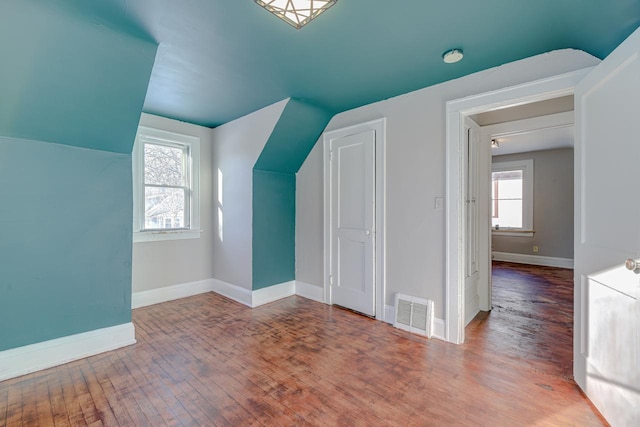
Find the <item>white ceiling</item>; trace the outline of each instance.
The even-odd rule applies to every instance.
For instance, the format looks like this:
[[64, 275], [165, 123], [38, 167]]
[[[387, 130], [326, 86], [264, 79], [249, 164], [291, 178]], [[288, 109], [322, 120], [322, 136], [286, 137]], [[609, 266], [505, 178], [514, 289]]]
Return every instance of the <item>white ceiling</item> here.
[[574, 143], [574, 128], [572, 125], [564, 127], [544, 129], [496, 138], [499, 144], [499, 148], [491, 148], [492, 156], [534, 151], [548, 150], [562, 148], [573, 147]]
[[571, 95], [562, 97], [485, 112], [472, 117], [487, 133], [495, 138], [499, 144], [499, 148], [491, 148], [492, 156], [573, 147], [574, 143], [573, 112], [574, 99]]

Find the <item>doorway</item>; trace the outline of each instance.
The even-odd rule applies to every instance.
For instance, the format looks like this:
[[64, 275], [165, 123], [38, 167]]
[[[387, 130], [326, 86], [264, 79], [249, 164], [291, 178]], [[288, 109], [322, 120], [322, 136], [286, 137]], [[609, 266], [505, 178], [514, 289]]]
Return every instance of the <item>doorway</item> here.
[[[492, 309], [491, 260], [555, 267], [573, 268], [573, 256], [574, 144], [574, 100], [572, 94], [561, 97], [478, 114], [471, 117], [479, 127], [481, 136], [479, 144], [481, 150], [479, 173], [467, 178], [465, 182], [476, 180], [481, 181], [475, 186], [481, 189], [477, 204], [484, 219], [483, 227], [478, 236], [470, 236], [467, 230], [465, 239], [468, 243], [481, 240], [483, 249], [491, 254], [488, 262], [482, 265], [481, 278], [477, 289], [480, 303], [475, 312], [469, 313], [469, 307], [465, 307], [468, 315]], [[489, 237], [484, 233], [490, 228]], [[469, 300], [469, 296], [465, 297], [465, 305]]]
[[[464, 152], [465, 130], [465, 118], [483, 113], [560, 97], [571, 95], [576, 85], [591, 69], [586, 69], [562, 75], [468, 98], [447, 102], [447, 177], [446, 200], [447, 255], [446, 264], [447, 271], [446, 292], [445, 335], [447, 341], [459, 344], [464, 343], [465, 309], [465, 243], [465, 195], [464, 174], [465, 163]], [[490, 262], [489, 251], [480, 251], [480, 262], [486, 265]]]

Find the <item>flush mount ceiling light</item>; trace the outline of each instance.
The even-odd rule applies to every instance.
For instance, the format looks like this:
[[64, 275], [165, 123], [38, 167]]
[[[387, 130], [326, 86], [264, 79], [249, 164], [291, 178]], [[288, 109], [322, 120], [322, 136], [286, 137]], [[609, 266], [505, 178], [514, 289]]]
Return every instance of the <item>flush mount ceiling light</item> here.
[[335, 4], [338, 0], [253, 0], [259, 5], [297, 29], [301, 28], [315, 18]]
[[463, 51], [460, 49], [453, 49], [448, 51], [443, 54], [443, 58], [444, 62], [449, 64], [459, 62], [463, 57]]

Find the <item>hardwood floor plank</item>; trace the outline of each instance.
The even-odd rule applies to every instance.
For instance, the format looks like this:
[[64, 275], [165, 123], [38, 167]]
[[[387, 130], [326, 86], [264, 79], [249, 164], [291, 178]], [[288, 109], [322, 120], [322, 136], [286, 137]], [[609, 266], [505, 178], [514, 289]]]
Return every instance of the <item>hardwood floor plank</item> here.
[[110, 382], [113, 386], [114, 390], [117, 390], [117, 401], [126, 407], [129, 415], [135, 425], [160, 425], [157, 418], [149, 419], [145, 412], [146, 404], [141, 405], [142, 397], [137, 386], [131, 377], [127, 368], [120, 356], [126, 349], [117, 354], [111, 354], [111, 371], [108, 378], [104, 378], [105, 382]]
[[[35, 393], [37, 416], [37, 424], [41, 426], [50, 426], [54, 425], [54, 422], [49, 393], [48, 387], [46, 381], [37, 381]], [[0, 425], [4, 425], [3, 424], [0, 419]]]
[[62, 384], [62, 380], [67, 372], [65, 366], [52, 369], [56, 372], [56, 376], [50, 374], [44, 377], [47, 381], [48, 388], [52, 411], [55, 426], [69, 426], [70, 424], [67, 408], [64, 401]]
[[126, 365], [130, 367], [129, 371], [141, 388], [141, 391], [149, 402], [152, 408], [165, 408], [164, 411], [157, 412], [167, 426], [184, 426], [179, 417], [186, 415], [184, 411], [177, 413], [174, 410], [174, 406], [168, 404], [171, 400], [167, 398], [161, 389], [156, 388], [152, 386], [152, 382], [155, 378], [152, 374], [154, 369], [153, 365], [145, 365], [140, 364], [136, 361], [137, 357], [131, 357], [130, 354], [126, 361]]
[[118, 425], [118, 418], [114, 412], [102, 387], [94, 373], [91, 363], [87, 363], [82, 365], [82, 376], [84, 380], [85, 386], [89, 393], [92, 401], [95, 406], [96, 413], [99, 419], [93, 424], [96, 424], [98, 420], [105, 425]]
[[38, 420], [36, 394], [36, 381], [33, 380], [33, 374], [30, 374], [27, 381], [23, 383], [22, 392], [22, 398], [23, 402], [22, 409], [22, 420], [25, 425], [38, 425]]
[[95, 423], [97, 421], [101, 419], [87, 385], [82, 369], [82, 363], [76, 362], [68, 365], [71, 379], [71, 385], [73, 386], [77, 401], [84, 419], [84, 423], [89, 424]]
[[113, 367], [111, 361], [111, 354], [110, 354], [91, 363], [91, 358], [88, 359], [92, 371], [99, 386], [100, 386], [119, 425], [135, 425], [133, 420], [129, 412], [129, 405], [121, 403], [122, 399], [121, 392], [117, 390], [110, 378], [117, 373], [113, 372]]
[[416, 336], [351, 312], [294, 296], [251, 310], [214, 292], [138, 309], [133, 312], [138, 344], [37, 373], [0, 383], [0, 425], [183, 426], [305, 426], [335, 426], [512, 425], [607, 425], [572, 380], [573, 289], [572, 271], [497, 263], [494, 270], [494, 311], [480, 314], [466, 328], [467, 343], [457, 346]]
[[3, 388], [5, 389], [0, 388], [0, 426], [7, 425], [7, 420], [9, 404], [8, 402], [9, 398], [9, 392], [8, 388]]
[[23, 390], [26, 384], [28, 384], [28, 379], [25, 378], [23, 381], [18, 382], [14, 381], [8, 389], [7, 414], [6, 419], [7, 425], [20, 425], [22, 419], [23, 409]]
[[206, 421], [207, 425], [222, 426], [228, 426], [232, 425], [227, 419], [222, 416], [221, 411], [214, 406], [200, 393], [202, 389], [199, 384], [193, 385], [194, 381], [190, 381], [191, 376], [185, 369], [185, 365], [191, 361], [182, 355], [179, 350], [174, 349], [175, 343], [171, 342], [163, 343], [162, 350], [158, 349], [157, 354], [162, 355], [162, 360], [160, 364], [166, 377], [171, 390], [177, 390], [180, 403], [193, 418], [202, 422]]
[[78, 364], [71, 364], [65, 365], [64, 376], [61, 383], [62, 391], [62, 397], [64, 401], [69, 422], [72, 425], [85, 425], [86, 421], [76, 392], [74, 383], [71, 372], [74, 369], [73, 366]]

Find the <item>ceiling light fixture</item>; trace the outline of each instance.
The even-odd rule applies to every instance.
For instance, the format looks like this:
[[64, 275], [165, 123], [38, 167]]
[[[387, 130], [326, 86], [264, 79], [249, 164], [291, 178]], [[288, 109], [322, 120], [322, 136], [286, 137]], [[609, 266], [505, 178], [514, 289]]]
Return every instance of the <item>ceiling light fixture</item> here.
[[253, 0], [259, 5], [297, 29], [301, 28], [315, 18], [335, 4], [338, 0]]
[[495, 139], [491, 139], [491, 147], [494, 148], [499, 148], [499, 144], [498, 140], [494, 138]]
[[463, 51], [460, 49], [453, 49], [448, 51], [443, 54], [443, 58], [444, 62], [449, 64], [459, 62], [463, 57]]

